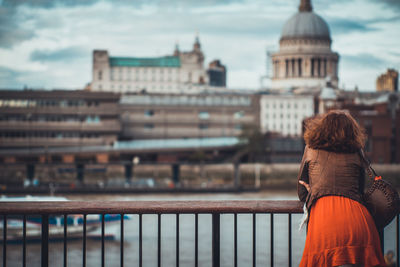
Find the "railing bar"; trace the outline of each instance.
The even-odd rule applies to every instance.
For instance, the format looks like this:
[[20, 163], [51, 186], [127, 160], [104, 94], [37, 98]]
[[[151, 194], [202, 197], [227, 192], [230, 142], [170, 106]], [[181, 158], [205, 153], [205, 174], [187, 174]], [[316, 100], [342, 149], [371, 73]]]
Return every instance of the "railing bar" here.
[[7, 215], [4, 215], [3, 218], [3, 266], [6, 267], [6, 261], [7, 245]]
[[177, 213], [176, 216], [176, 266], [179, 267], [179, 238], [180, 234], [179, 236], [179, 213]]
[[161, 267], [161, 213], [158, 213], [158, 241], [157, 240], [158, 244], [158, 267]]
[[120, 214], [121, 218], [120, 219], [120, 266], [123, 267], [124, 265], [124, 214]]
[[195, 213], [195, 267], [198, 267], [198, 213]]
[[83, 245], [82, 252], [82, 266], [85, 267], [86, 265], [86, 239], [87, 223], [87, 216], [85, 213], [83, 216], [83, 238], [82, 243], [83, 241], [82, 247]]
[[101, 266], [104, 267], [105, 265], [105, 214], [101, 214]]
[[234, 267], [237, 267], [237, 213], [234, 213]]
[[399, 267], [400, 266], [399, 253], [399, 215], [397, 215], [396, 218], [396, 260], [397, 258], [396, 263], [397, 267]]
[[142, 214], [139, 214], [139, 267], [142, 267]]
[[23, 249], [22, 253], [23, 255], [22, 257], [23, 267], [26, 267], [26, 219], [27, 221], [26, 215], [23, 215]]
[[44, 267], [48, 267], [48, 263], [49, 259], [48, 255], [48, 251], [49, 231], [49, 215], [45, 214], [47, 215], [42, 215], [42, 227], [41, 254], [41, 266]]
[[270, 213], [270, 257], [271, 267], [274, 266], [274, 214], [272, 213]]
[[212, 266], [215, 267], [219, 267], [220, 265], [220, 214], [218, 213], [213, 213], [212, 216], [212, 255], [213, 261]]
[[379, 229], [378, 231], [380, 239], [381, 249], [381, 250], [384, 255], [384, 229]]
[[68, 219], [68, 215], [66, 214], [64, 214], [64, 237], [63, 242], [64, 258], [63, 256], [64, 262], [64, 267], [67, 267], [67, 231]]
[[253, 218], [253, 267], [256, 267], [256, 213], [253, 213], [252, 220]]
[[293, 266], [292, 265], [292, 214], [290, 213], [288, 213], [288, 259], [289, 267]]

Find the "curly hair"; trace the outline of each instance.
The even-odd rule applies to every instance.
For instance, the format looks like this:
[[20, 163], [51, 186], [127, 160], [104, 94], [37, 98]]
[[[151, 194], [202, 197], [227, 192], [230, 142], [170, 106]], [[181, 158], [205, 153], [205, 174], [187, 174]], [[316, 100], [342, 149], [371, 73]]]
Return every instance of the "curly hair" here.
[[306, 144], [313, 149], [320, 149], [340, 153], [353, 153], [364, 147], [366, 136], [363, 129], [348, 112], [337, 110], [333, 110], [323, 115], [315, 117], [306, 121], [305, 124], [305, 128], [304, 139]]

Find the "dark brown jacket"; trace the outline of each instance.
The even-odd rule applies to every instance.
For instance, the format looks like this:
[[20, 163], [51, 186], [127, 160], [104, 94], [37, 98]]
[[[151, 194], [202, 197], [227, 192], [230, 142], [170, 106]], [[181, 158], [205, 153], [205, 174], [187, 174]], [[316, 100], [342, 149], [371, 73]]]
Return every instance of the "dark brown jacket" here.
[[312, 149], [306, 146], [303, 156], [299, 173], [298, 180], [302, 180], [309, 184], [311, 188], [310, 192], [307, 192], [306, 188], [302, 185], [298, 184], [298, 195], [300, 200], [306, 203], [307, 209], [310, 210], [312, 204], [320, 197], [328, 195], [334, 195], [347, 197], [363, 204], [362, 196], [364, 189], [364, 170], [363, 163], [358, 153], [338, 153], [321, 150]]

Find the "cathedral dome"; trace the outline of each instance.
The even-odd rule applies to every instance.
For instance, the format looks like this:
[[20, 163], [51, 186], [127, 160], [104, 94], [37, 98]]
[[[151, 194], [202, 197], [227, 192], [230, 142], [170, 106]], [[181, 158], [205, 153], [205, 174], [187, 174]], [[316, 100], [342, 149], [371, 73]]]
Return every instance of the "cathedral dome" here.
[[329, 28], [326, 22], [319, 16], [313, 12], [310, 1], [301, 1], [301, 4], [299, 8], [299, 12], [292, 16], [285, 24], [282, 31], [281, 39], [306, 38], [330, 40], [330, 33]]

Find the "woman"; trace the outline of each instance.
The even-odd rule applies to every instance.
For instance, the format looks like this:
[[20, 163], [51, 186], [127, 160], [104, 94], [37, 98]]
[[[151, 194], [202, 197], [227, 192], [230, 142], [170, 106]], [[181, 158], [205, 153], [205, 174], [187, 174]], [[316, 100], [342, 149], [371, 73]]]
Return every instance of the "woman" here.
[[386, 266], [381, 250], [379, 236], [373, 219], [363, 204], [362, 197], [364, 186], [364, 167], [358, 152], [365, 144], [365, 136], [361, 128], [349, 113], [338, 111], [332, 111], [322, 116], [311, 119], [307, 122], [304, 137], [306, 145], [298, 178], [298, 194], [301, 201], [305, 201], [308, 214], [307, 236], [303, 255], [300, 266]]

